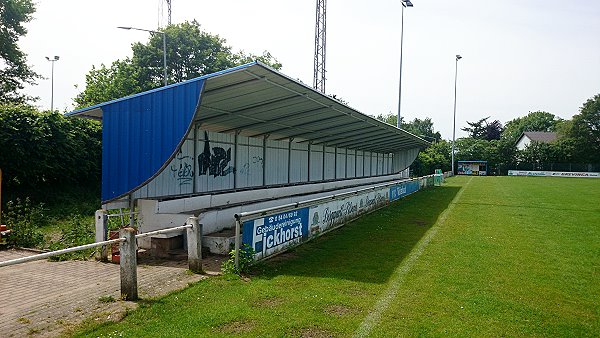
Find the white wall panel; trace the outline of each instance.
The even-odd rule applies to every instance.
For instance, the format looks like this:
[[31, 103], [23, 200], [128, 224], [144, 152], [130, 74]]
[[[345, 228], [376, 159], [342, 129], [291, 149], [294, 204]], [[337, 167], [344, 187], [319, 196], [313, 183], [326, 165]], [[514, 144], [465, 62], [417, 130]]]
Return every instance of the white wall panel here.
[[347, 168], [347, 177], [350, 178], [356, 177], [356, 159], [355, 150], [348, 149], [347, 152], [346, 166]]
[[277, 141], [267, 140], [267, 145], [265, 161], [266, 170], [265, 173], [265, 184], [268, 185], [288, 183], [288, 155], [289, 151], [288, 146], [288, 142], [284, 141]]
[[329, 147], [325, 147], [325, 162], [324, 179], [327, 180], [334, 179], [335, 177], [335, 159], [336, 161], [335, 152], [335, 148]]
[[323, 180], [323, 146], [310, 146], [310, 181], [318, 181]]
[[363, 177], [364, 175], [364, 152], [362, 151], [356, 151], [356, 177]]
[[336, 170], [336, 178], [338, 179], [342, 179], [346, 178], [346, 149], [344, 148], [337, 148]]
[[234, 143], [235, 135], [209, 132], [198, 130], [198, 136], [197, 149], [198, 157], [197, 162], [196, 188], [198, 192], [203, 192], [220, 190], [233, 189], [234, 185], [235, 162], [235, 154]]

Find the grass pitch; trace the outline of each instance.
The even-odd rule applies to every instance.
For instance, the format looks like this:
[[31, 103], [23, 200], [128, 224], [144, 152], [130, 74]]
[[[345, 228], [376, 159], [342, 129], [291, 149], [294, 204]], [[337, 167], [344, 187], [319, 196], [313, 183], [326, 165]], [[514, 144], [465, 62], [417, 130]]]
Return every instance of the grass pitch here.
[[75, 336], [105, 337], [116, 336], [188, 337], [193, 336], [269, 336], [273, 337], [386, 336], [600, 336], [600, 180], [571, 178], [497, 177], [454, 177], [443, 187], [422, 191], [358, 220], [258, 267], [254, 274], [244, 279], [220, 277], [202, 281], [184, 290], [159, 299], [141, 301], [139, 309], [131, 312], [120, 323], [86, 324]]

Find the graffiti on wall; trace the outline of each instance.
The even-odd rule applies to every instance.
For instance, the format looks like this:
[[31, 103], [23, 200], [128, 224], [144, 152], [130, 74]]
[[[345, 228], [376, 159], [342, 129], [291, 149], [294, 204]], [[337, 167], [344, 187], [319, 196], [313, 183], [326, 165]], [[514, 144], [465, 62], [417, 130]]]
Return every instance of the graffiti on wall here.
[[206, 175], [210, 175], [214, 177], [225, 176], [235, 172], [235, 168], [230, 164], [231, 160], [231, 146], [226, 150], [220, 147], [213, 147], [211, 150], [207, 132], [205, 131], [204, 151], [198, 156], [199, 176]]
[[247, 163], [243, 164], [241, 169], [239, 171], [240, 174], [245, 175], [249, 175], [253, 168], [254, 169], [258, 169], [263, 167], [263, 158], [259, 156], [253, 156]]
[[183, 155], [182, 151], [180, 150], [176, 157], [176, 161], [170, 166], [170, 170], [172, 175], [178, 182], [180, 186], [185, 185], [191, 184], [194, 176], [192, 163], [193, 159], [191, 156]]

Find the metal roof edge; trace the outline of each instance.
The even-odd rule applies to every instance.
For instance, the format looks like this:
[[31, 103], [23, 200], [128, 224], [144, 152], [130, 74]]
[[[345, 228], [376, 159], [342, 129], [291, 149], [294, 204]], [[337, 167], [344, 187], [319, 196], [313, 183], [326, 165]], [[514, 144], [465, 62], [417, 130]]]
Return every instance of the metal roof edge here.
[[390, 129], [395, 132], [401, 131], [399, 132], [406, 134], [419, 140], [428, 146], [432, 143], [424, 139], [405, 130], [396, 127], [385, 122], [381, 121], [370, 115], [361, 112], [356, 109], [351, 107], [346, 104], [335, 99], [330, 96], [315, 89], [298, 80], [294, 79], [287, 75], [269, 66], [264, 63], [257, 60], [255, 64], [262, 67], [283, 77], [290, 81], [302, 86], [327, 99], [341, 106], [354, 112], [370, 119], [384, 128]]
[[157, 92], [179, 86], [190, 83], [199, 81], [213, 77], [217, 77], [225, 74], [237, 71], [248, 68], [259, 63], [258, 61], [254, 61], [242, 65], [230, 68], [213, 73], [176, 83], [146, 91], [134, 94], [109, 101], [90, 106], [88, 107], [82, 108], [66, 113], [65, 116], [71, 116], [82, 115], [86, 112], [97, 109], [100, 109], [104, 106], [118, 102], [145, 95]]

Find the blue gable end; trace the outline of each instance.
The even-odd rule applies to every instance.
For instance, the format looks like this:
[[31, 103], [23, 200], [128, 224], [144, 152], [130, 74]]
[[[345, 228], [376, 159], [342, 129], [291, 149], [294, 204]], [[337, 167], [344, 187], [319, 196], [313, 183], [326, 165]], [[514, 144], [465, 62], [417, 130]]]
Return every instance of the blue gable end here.
[[200, 100], [200, 95], [205, 79], [199, 79], [138, 95], [122, 100], [114, 101], [103, 106], [102, 187], [102, 201], [107, 202], [127, 194], [153, 177], [168, 161], [175, 153], [180, 143], [184, 141], [185, 136], [191, 127], [196, 110]]

